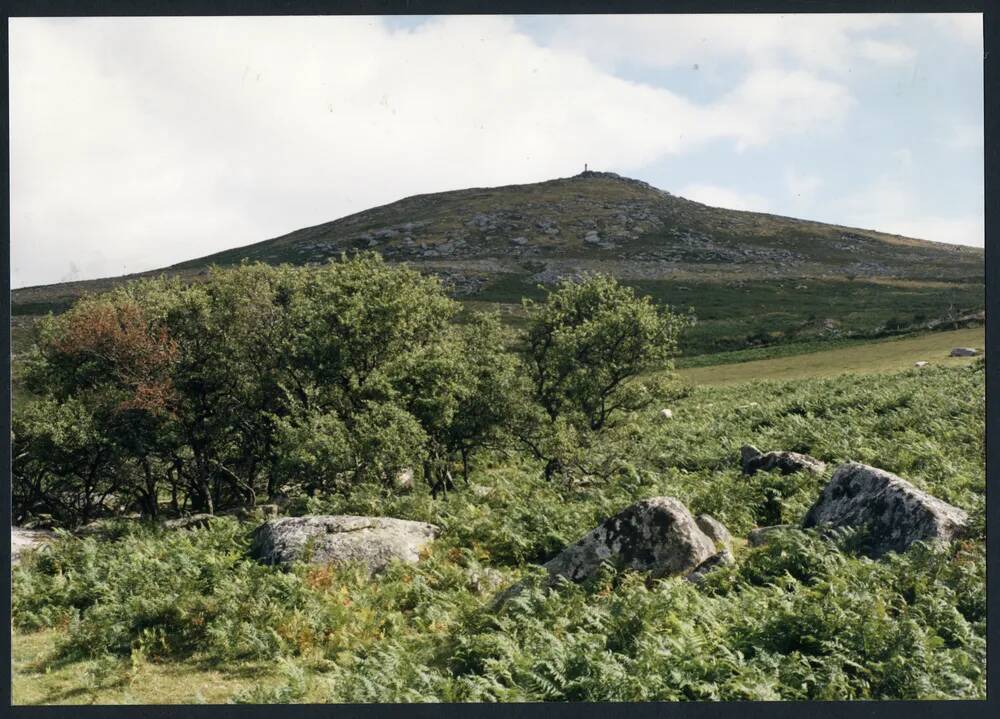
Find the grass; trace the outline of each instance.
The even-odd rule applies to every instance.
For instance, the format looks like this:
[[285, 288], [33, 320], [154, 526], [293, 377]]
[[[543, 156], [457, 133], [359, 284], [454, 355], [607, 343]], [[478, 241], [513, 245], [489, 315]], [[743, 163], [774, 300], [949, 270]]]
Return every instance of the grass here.
[[976, 347], [981, 350], [985, 347], [985, 330], [980, 327], [975, 328], [926, 334], [914, 337], [891, 338], [877, 341], [854, 343], [847, 347], [809, 352], [793, 356], [683, 369], [678, 370], [678, 374], [686, 380], [696, 384], [724, 385], [757, 380], [786, 380], [816, 377], [829, 377], [847, 373], [860, 374], [899, 371], [911, 368], [921, 359], [937, 366], [950, 367], [970, 364], [975, 358], [954, 358], [947, 356], [952, 348], [962, 346]]
[[89, 659], [70, 663], [51, 660], [52, 653], [62, 637], [58, 630], [45, 630], [32, 633], [14, 632], [12, 658], [13, 682], [12, 690], [15, 703], [25, 705], [134, 704], [223, 704], [241, 691], [267, 688], [279, 683], [283, 677], [271, 665], [247, 663], [225, 668], [207, 668], [196, 661], [162, 663], [138, 660], [130, 662], [127, 667], [121, 663], [98, 659]]
[[[636, 418], [637, 429], [610, 435], [592, 450], [622, 457], [612, 475], [582, 485], [543, 481], [540, 467], [515, 455], [482, 457], [468, 486], [435, 501], [423, 487], [399, 496], [363, 484], [347, 495], [301, 499], [292, 513], [343, 513], [392, 516], [434, 522], [443, 530], [420, 565], [396, 565], [374, 580], [351, 568], [295, 567], [285, 573], [246, 558], [251, 525], [221, 518], [208, 528], [179, 533], [133, 524], [102, 539], [65, 538], [13, 569], [14, 699], [15, 703], [251, 701], [259, 702], [578, 701], [981, 698], [985, 696], [985, 396], [982, 363], [860, 375], [696, 387], [671, 404], [675, 419], [661, 422], [654, 407]], [[970, 512], [973, 530], [964, 541], [937, 550], [919, 545], [877, 563], [853, 553], [850, 533], [833, 540], [794, 530], [770, 546], [738, 548], [738, 565], [718, 572], [699, 589], [678, 578], [650, 582], [635, 572], [607, 572], [589, 583], [545, 589], [532, 581], [537, 565], [613, 513], [641, 498], [666, 494], [723, 521], [739, 540], [756, 525], [799, 521], [837, 462], [863, 461], [902, 475], [919, 487]], [[741, 475], [737, 464], [740, 444], [810, 453], [832, 465], [826, 475]], [[500, 610], [490, 607], [495, 592], [526, 576], [529, 590]]]
[[[792, 279], [759, 281], [721, 277], [713, 279], [673, 279], [624, 281], [639, 293], [681, 311], [693, 310], [698, 323], [685, 332], [681, 340], [682, 362], [737, 351], [775, 353], [790, 345], [802, 345], [792, 353], [823, 343], [837, 344], [853, 340], [869, 340], [888, 333], [886, 326], [913, 331], [956, 310], [959, 315], [982, 310], [985, 300], [983, 283], [843, 280], [829, 279]], [[543, 299], [545, 293], [526, 275], [511, 273], [500, 275], [467, 303], [479, 310], [494, 305], [502, 308], [505, 321], [516, 326], [523, 315], [519, 306], [521, 298]]]

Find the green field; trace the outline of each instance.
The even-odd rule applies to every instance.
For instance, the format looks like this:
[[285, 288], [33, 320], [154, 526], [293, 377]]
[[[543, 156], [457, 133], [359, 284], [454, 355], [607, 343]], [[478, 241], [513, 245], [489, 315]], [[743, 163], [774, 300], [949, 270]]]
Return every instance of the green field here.
[[926, 361], [935, 366], [958, 366], [970, 363], [974, 358], [965, 357], [953, 358], [948, 356], [953, 347], [973, 347], [982, 350], [985, 346], [985, 331], [982, 327], [857, 343], [847, 347], [809, 352], [793, 356], [692, 368], [681, 368], [677, 374], [695, 384], [723, 385], [762, 379], [784, 380], [834, 376], [847, 373], [862, 374], [899, 371], [912, 368], [917, 361]]
[[[638, 418], [641, 433], [627, 439], [630, 462], [608, 480], [579, 485], [544, 482], [535, 463], [494, 456], [476, 466], [469, 486], [434, 501], [425, 488], [394, 496], [372, 486], [302, 502], [293, 513], [344, 513], [391, 516], [434, 522], [444, 529], [427, 559], [416, 566], [396, 566], [374, 581], [353, 570], [298, 566], [286, 573], [246, 558], [250, 525], [223, 518], [207, 529], [171, 533], [152, 526], [128, 525], [102, 540], [67, 538], [13, 570], [14, 699], [15, 703], [189, 702], [630, 701], [666, 700], [983, 698], [985, 694], [985, 399], [982, 363], [829, 378], [754, 382], [722, 387], [700, 386], [672, 404], [675, 419], [662, 423], [653, 410]], [[499, 611], [490, 606], [496, 590], [539, 573], [532, 568], [605, 518], [640, 498], [668, 494], [723, 521], [738, 539], [756, 525], [798, 521], [829, 476], [740, 474], [737, 456], [744, 443], [807, 452], [832, 464], [851, 459], [882, 466], [971, 514], [973, 531], [965, 541], [937, 551], [919, 547], [876, 563], [852, 552], [849, 535], [831, 543], [810, 532], [793, 531], [773, 545], [738, 549], [738, 565], [718, 572], [700, 589], [678, 578], [650, 582], [630, 571], [548, 591], [536, 586]], [[869, 345], [869, 358], [893, 346], [886, 369], [901, 368], [914, 351], [941, 347], [942, 334], [929, 345], [910, 340]], [[817, 361], [820, 374], [837, 368], [818, 354], [796, 358], [801, 363]], [[975, 333], [949, 336], [946, 344], [975, 344]], [[746, 363], [705, 372], [748, 371]]]
[[[964, 283], [815, 279], [762, 281], [721, 279], [711, 280], [652, 280], [623, 282], [635, 290], [679, 311], [692, 310], [698, 322], [681, 337], [682, 360], [712, 354], [757, 348], [761, 351], [782, 346], [871, 339], [888, 334], [920, 330], [930, 322], [944, 318], [951, 312], [959, 316], [983, 310], [985, 297], [982, 283]], [[468, 302], [478, 310], [500, 306], [508, 323], [518, 325], [523, 316], [519, 306], [522, 296], [537, 300], [544, 298], [545, 292], [526, 275], [503, 275]]]
[[[65, 528], [12, 569], [13, 699], [18, 704], [139, 703], [276, 703], [978, 699], [985, 697], [985, 361], [947, 356], [954, 346], [984, 347], [982, 282], [975, 281], [698, 277], [626, 282], [649, 302], [603, 276], [546, 295], [519, 273], [502, 273], [477, 296], [454, 303], [437, 282], [374, 254], [312, 269], [259, 266], [195, 276], [197, 284], [152, 282], [81, 302], [39, 334], [35, 323], [46, 302], [69, 302], [78, 288], [24, 292], [25, 312], [12, 318], [15, 402], [13, 509], [19, 525]], [[735, 563], [712, 570], [701, 584], [606, 566], [582, 582], [547, 584], [543, 564], [603, 521], [642, 499], [673, 496], [694, 514], [711, 514], [732, 532]], [[915, 544], [874, 561], [863, 553], [865, 527], [797, 529], [838, 465], [851, 460], [882, 468], [968, 513], [967, 532], [949, 544]], [[351, 564], [268, 566], [251, 556], [251, 536], [272, 501], [277, 514], [385, 516], [433, 523], [441, 531], [415, 564], [394, 563], [375, 577]], [[827, 464], [823, 472], [742, 474], [739, 448], [745, 444], [810, 454]], [[748, 546], [749, 531], [778, 524], [792, 525], [762, 547]], [[162, 521], [194, 512], [211, 514], [198, 529], [177, 529]], [[468, 311], [499, 308], [506, 326]], [[501, 603], [497, 598], [517, 582], [524, 590]], [[693, 312], [693, 320], [662, 311], [662, 305]], [[676, 353], [677, 375], [664, 371]], [[414, 484], [399, 483], [404, 467]]]

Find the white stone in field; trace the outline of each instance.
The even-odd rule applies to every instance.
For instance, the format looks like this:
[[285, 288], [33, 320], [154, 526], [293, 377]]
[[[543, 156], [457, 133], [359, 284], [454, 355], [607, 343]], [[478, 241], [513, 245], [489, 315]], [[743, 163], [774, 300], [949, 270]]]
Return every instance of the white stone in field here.
[[266, 564], [284, 565], [297, 561], [321, 564], [361, 563], [372, 573], [379, 572], [394, 560], [410, 563], [418, 563], [422, 550], [432, 542], [439, 532], [439, 528], [427, 523], [384, 517], [370, 517], [346, 515], [310, 516], [281, 518], [265, 522], [254, 531], [251, 549], [252, 555]]
[[17, 527], [11, 527], [11, 566], [16, 565], [24, 554], [37, 549], [53, 539], [55, 536], [52, 532], [43, 530], [30, 530]]

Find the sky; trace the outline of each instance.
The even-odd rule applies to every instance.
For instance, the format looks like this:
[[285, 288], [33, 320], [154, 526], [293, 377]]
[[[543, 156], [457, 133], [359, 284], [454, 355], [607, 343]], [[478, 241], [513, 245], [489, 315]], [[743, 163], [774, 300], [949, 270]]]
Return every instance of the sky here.
[[982, 15], [858, 15], [445, 16], [431, 17], [11, 18], [9, 23], [11, 232], [12, 288], [143, 271], [270, 238], [418, 193], [541, 181], [589, 169], [615, 172], [709, 205], [767, 212], [974, 246], [984, 243]]

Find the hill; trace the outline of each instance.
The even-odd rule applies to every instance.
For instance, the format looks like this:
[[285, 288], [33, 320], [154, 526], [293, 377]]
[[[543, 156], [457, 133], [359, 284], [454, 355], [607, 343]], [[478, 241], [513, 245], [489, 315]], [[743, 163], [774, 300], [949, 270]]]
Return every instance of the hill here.
[[457, 290], [472, 294], [483, 287], [483, 276], [530, 271], [532, 281], [543, 282], [589, 269], [609, 272], [623, 279], [659, 279], [676, 275], [715, 276], [722, 272], [745, 277], [891, 277], [917, 279], [965, 279], [982, 276], [981, 250], [759, 213], [714, 208], [676, 196], [642, 182], [610, 173], [586, 172], [574, 177], [526, 185], [471, 189], [415, 196], [256, 244], [184, 262], [168, 269], [181, 270], [238, 263], [244, 259], [298, 263], [321, 261], [344, 252], [376, 250], [388, 259], [417, 263], [459, 275]]
[[99, 291], [136, 277], [168, 273], [195, 279], [211, 265], [234, 265], [246, 260], [270, 263], [310, 264], [358, 251], [376, 251], [392, 262], [405, 262], [442, 277], [456, 295], [475, 308], [499, 306], [511, 322], [518, 322], [520, 298], [540, 295], [539, 286], [588, 272], [607, 272], [664, 302], [694, 309], [702, 323], [687, 337], [685, 351], [696, 354], [827, 337], [876, 335], [888, 329], [923, 328], [930, 323], [976, 313], [983, 308], [983, 249], [937, 243], [878, 232], [765, 214], [710, 207], [616, 174], [590, 171], [571, 177], [524, 185], [469, 189], [415, 196], [272, 239], [179, 263], [161, 270], [118, 278], [17, 289], [11, 298], [14, 316], [61, 310], [82, 293]]

